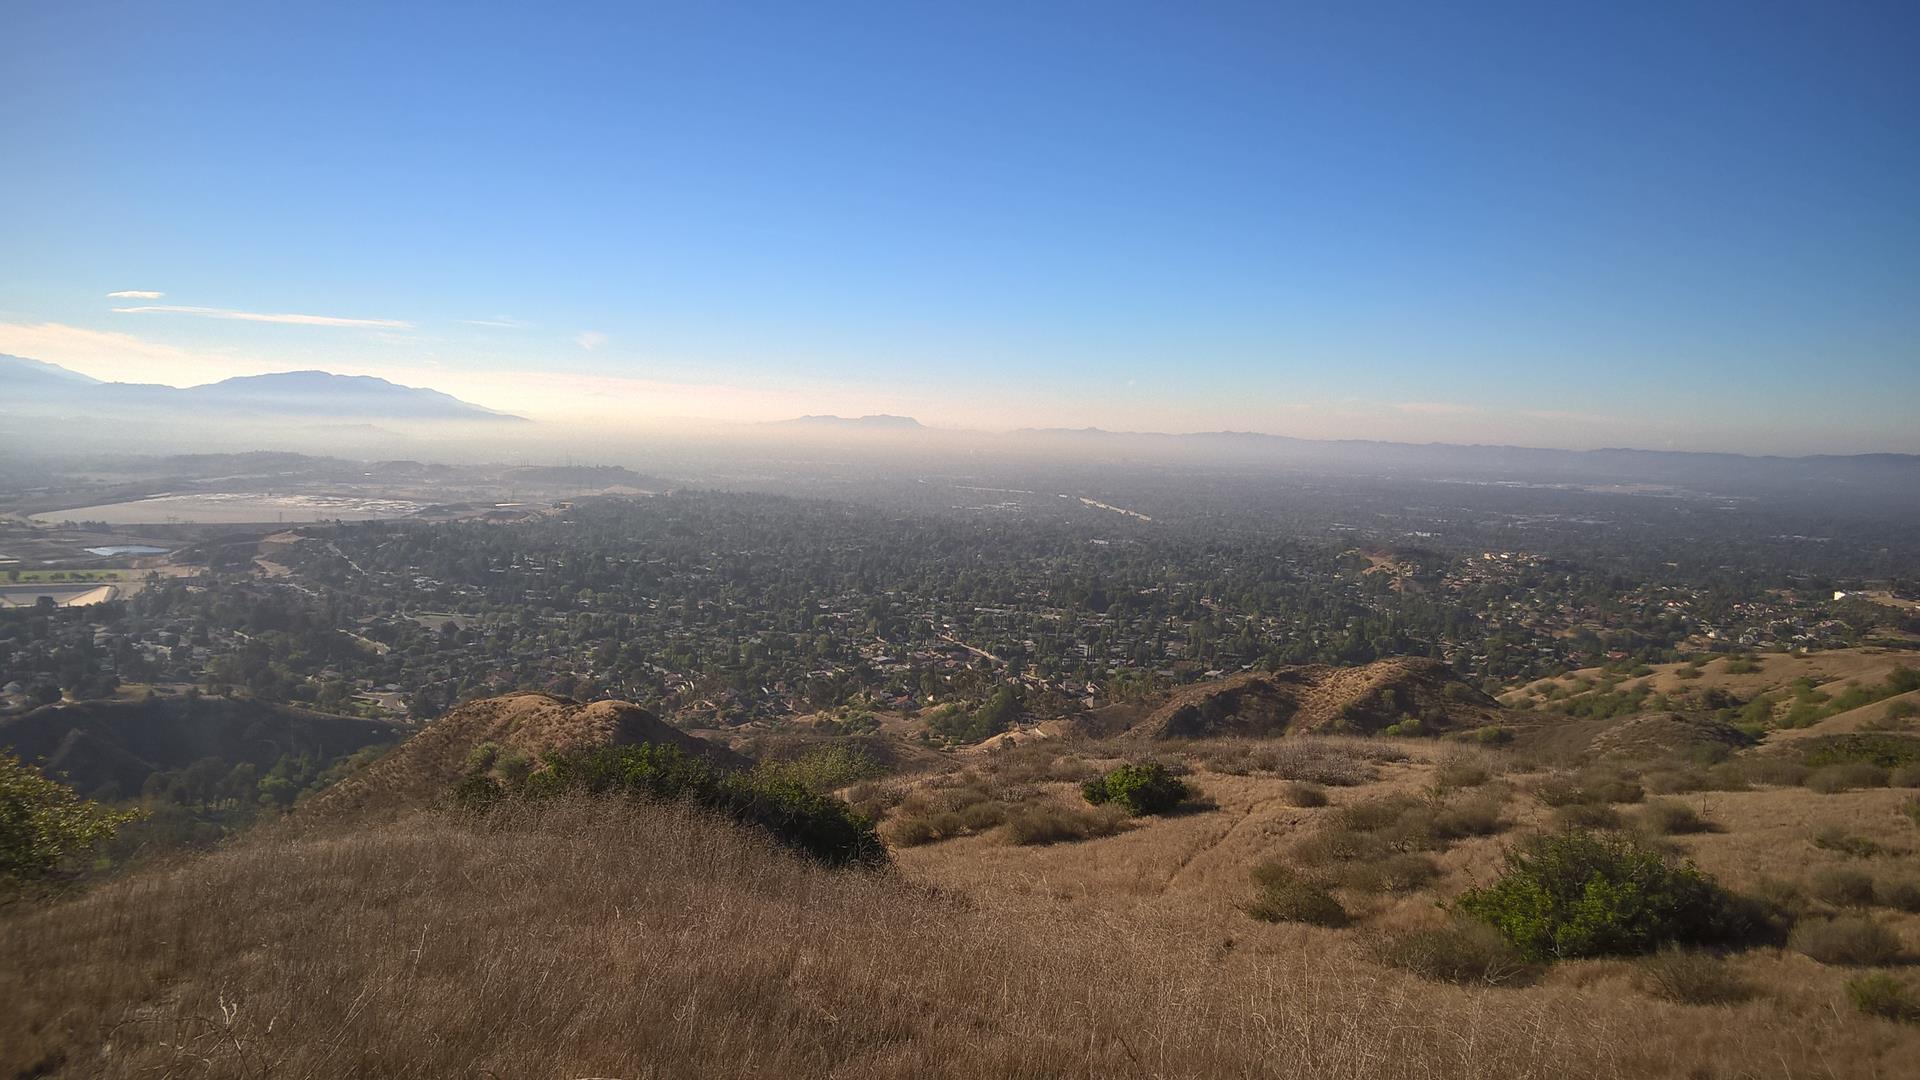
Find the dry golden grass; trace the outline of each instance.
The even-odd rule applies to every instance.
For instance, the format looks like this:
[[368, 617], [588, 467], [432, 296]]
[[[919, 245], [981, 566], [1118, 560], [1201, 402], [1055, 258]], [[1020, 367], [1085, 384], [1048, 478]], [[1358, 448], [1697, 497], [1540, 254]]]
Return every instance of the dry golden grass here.
[[1889, 1076], [1920, 1047], [1902, 1029], [1833, 1009], [1838, 987], [1812, 1002], [1750, 1002], [1706, 1017], [1641, 995], [1617, 972], [1514, 991], [1427, 983], [1373, 964], [1353, 932], [1239, 921], [1228, 935], [1171, 921], [967, 900], [902, 878], [821, 870], [729, 827], [676, 810], [579, 801], [482, 821], [420, 813], [357, 831], [283, 829], [47, 907], [11, 909], [0, 922], [0, 1072], [60, 1075], [666, 1077], [740, 1076], [1463, 1077], [1758, 1075]]
[[[1771, 947], [1695, 965], [1750, 996], [1710, 1007], [1698, 987], [1676, 992], [1633, 961], [1577, 961], [1525, 973], [1449, 920], [1433, 903], [1493, 877], [1513, 836], [1550, 825], [1556, 813], [1534, 793], [1544, 779], [1495, 754], [1423, 743], [1310, 740], [1278, 752], [1281, 767], [1239, 773], [1261, 744], [1153, 748], [1183, 758], [1208, 805], [1077, 843], [1010, 845], [1002, 822], [952, 840], [899, 850], [887, 874], [828, 871], [743, 832], [677, 809], [580, 800], [477, 819], [416, 810], [367, 824], [326, 817], [261, 831], [220, 852], [138, 872], [62, 902], [0, 911], [0, 1074], [73, 1076], [952, 1077], [1894, 1077], [1920, 1057], [1920, 1028], [1862, 1015], [1847, 1002], [1846, 983], [1863, 973]], [[1854, 907], [1920, 957], [1920, 918], [1878, 898], [1920, 874], [1920, 832], [1899, 808], [1912, 793], [1879, 788], [1821, 796], [1799, 787], [1687, 795], [1721, 829], [1668, 840], [1735, 890], [1791, 892], [1816, 920], [1838, 909], [1808, 895], [1815, 875], [1845, 869], [1874, 881], [1874, 907]], [[1352, 925], [1338, 928], [1254, 920], [1255, 867], [1390, 807], [1481, 807], [1507, 830], [1447, 829], [1447, 844], [1417, 844], [1421, 882], [1334, 882]], [[882, 781], [892, 813], [1002, 806], [1081, 807], [1076, 779], [1111, 761], [1114, 745], [1065, 740], [956, 758], [952, 773]], [[1300, 805], [1289, 772], [1338, 770], [1324, 806]], [[1872, 843], [1863, 856], [1814, 844], [1835, 829]]]

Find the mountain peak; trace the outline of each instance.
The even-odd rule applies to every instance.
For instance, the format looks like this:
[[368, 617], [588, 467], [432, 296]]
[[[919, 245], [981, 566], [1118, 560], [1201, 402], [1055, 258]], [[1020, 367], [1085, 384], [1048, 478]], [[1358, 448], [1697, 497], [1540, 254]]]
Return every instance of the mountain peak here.
[[916, 418], [887, 414], [872, 414], [849, 418], [836, 415], [807, 415], [773, 423], [784, 426], [851, 428], [882, 430], [920, 430], [924, 427]]

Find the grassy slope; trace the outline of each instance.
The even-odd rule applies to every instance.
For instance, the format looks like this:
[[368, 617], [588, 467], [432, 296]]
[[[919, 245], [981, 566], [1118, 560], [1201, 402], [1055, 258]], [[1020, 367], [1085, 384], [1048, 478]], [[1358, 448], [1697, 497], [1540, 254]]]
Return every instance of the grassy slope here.
[[[1766, 948], [1734, 961], [1761, 996], [1740, 1006], [1706, 1009], [1660, 1003], [1634, 989], [1628, 963], [1560, 964], [1542, 984], [1522, 989], [1464, 988], [1418, 981], [1367, 960], [1368, 935], [1433, 917], [1431, 893], [1383, 901], [1350, 930], [1259, 924], [1238, 913], [1248, 864], [1297, 840], [1331, 810], [1284, 806], [1270, 777], [1197, 774], [1220, 808], [1154, 822], [1110, 839], [1038, 848], [1010, 848], [987, 835], [908, 850], [893, 874], [834, 873], [797, 860], [740, 831], [670, 809], [564, 803], [492, 823], [417, 811], [362, 828], [323, 822], [263, 830], [218, 853], [140, 872], [59, 904], [0, 910], [0, 1001], [0, 1076], [49, 1065], [55, 1075], [500, 1076], [1204, 1076], [1437, 1077], [1778, 1075], [1891, 1076], [1920, 1053], [1920, 1030], [1859, 1018], [1846, 1008], [1840, 987], [1851, 973]], [[1844, 861], [1806, 845], [1810, 830], [1830, 820], [1909, 847], [1912, 837], [1886, 789], [1835, 796], [1776, 789], [1695, 797], [1728, 831], [1681, 840], [1710, 869], [1737, 885]], [[1502, 840], [1485, 837], [1447, 852], [1441, 894], [1492, 872]], [[1372, 784], [1333, 790], [1335, 804], [1426, 786], [1430, 764], [1386, 766]], [[1545, 812], [1517, 793], [1509, 813], [1524, 826]], [[1876, 871], [1920, 867], [1909, 855], [1873, 862]], [[1910, 949], [1920, 942], [1920, 918], [1903, 916]]]

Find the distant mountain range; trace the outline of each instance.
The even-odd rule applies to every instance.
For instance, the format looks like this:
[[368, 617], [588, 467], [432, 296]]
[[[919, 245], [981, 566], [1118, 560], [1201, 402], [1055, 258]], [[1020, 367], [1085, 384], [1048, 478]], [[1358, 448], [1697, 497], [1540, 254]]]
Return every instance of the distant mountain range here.
[[920, 430], [924, 427], [915, 419], [911, 417], [883, 414], [874, 414], [851, 418], [834, 415], [808, 415], [786, 420], [770, 422], [772, 426], [900, 431], [905, 430]]
[[340, 375], [314, 370], [237, 377], [185, 389], [157, 384], [107, 382], [43, 361], [0, 354], [0, 412], [51, 415], [83, 414], [93, 416], [136, 414], [145, 419], [157, 419], [155, 413], [177, 412], [179, 418], [228, 420], [255, 417], [341, 418], [356, 420], [438, 420], [524, 422], [524, 418], [474, 405], [436, 390], [403, 386], [376, 377]]

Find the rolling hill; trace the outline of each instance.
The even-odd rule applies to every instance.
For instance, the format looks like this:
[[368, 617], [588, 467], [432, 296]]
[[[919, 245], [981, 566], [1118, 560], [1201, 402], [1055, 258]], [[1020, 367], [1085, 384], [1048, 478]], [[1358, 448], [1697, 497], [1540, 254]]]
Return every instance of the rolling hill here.
[[155, 697], [144, 701], [108, 700], [49, 705], [21, 715], [0, 719], [0, 744], [85, 793], [118, 792], [122, 798], [138, 795], [150, 774], [180, 770], [206, 758], [218, 759], [226, 769], [246, 761], [265, 771], [284, 755], [328, 762], [367, 747], [398, 739], [406, 731], [401, 725], [340, 716], [255, 701], [214, 698]]
[[320, 793], [308, 804], [307, 813], [326, 815], [355, 811], [382, 811], [438, 805], [484, 754], [501, 761], [518, 760], [533, 765], [546, 755], [646, 742], [669, 744], [723, 766], [740, 767], [747, 762], [723, 746], [683, 733], [637, 705], [615, 701], [579, 702], [542, 693], [521, 693], [471, 702], [449, 711], [376, 762]]
[[1413, 717], [1427, 733], [1467, 730], [1498, 721], [1504, 710], [1492, 699], [1464, 683], [1442, 662], [1420, 659], [1390, 659], [1355, 668], [1312, 665], [1248, 673], [1182, 688], [1127, 732], [1129, 738], [1160, 739], [1227, 737], [1264, 737], [1304, 733], [1375, 733]]

